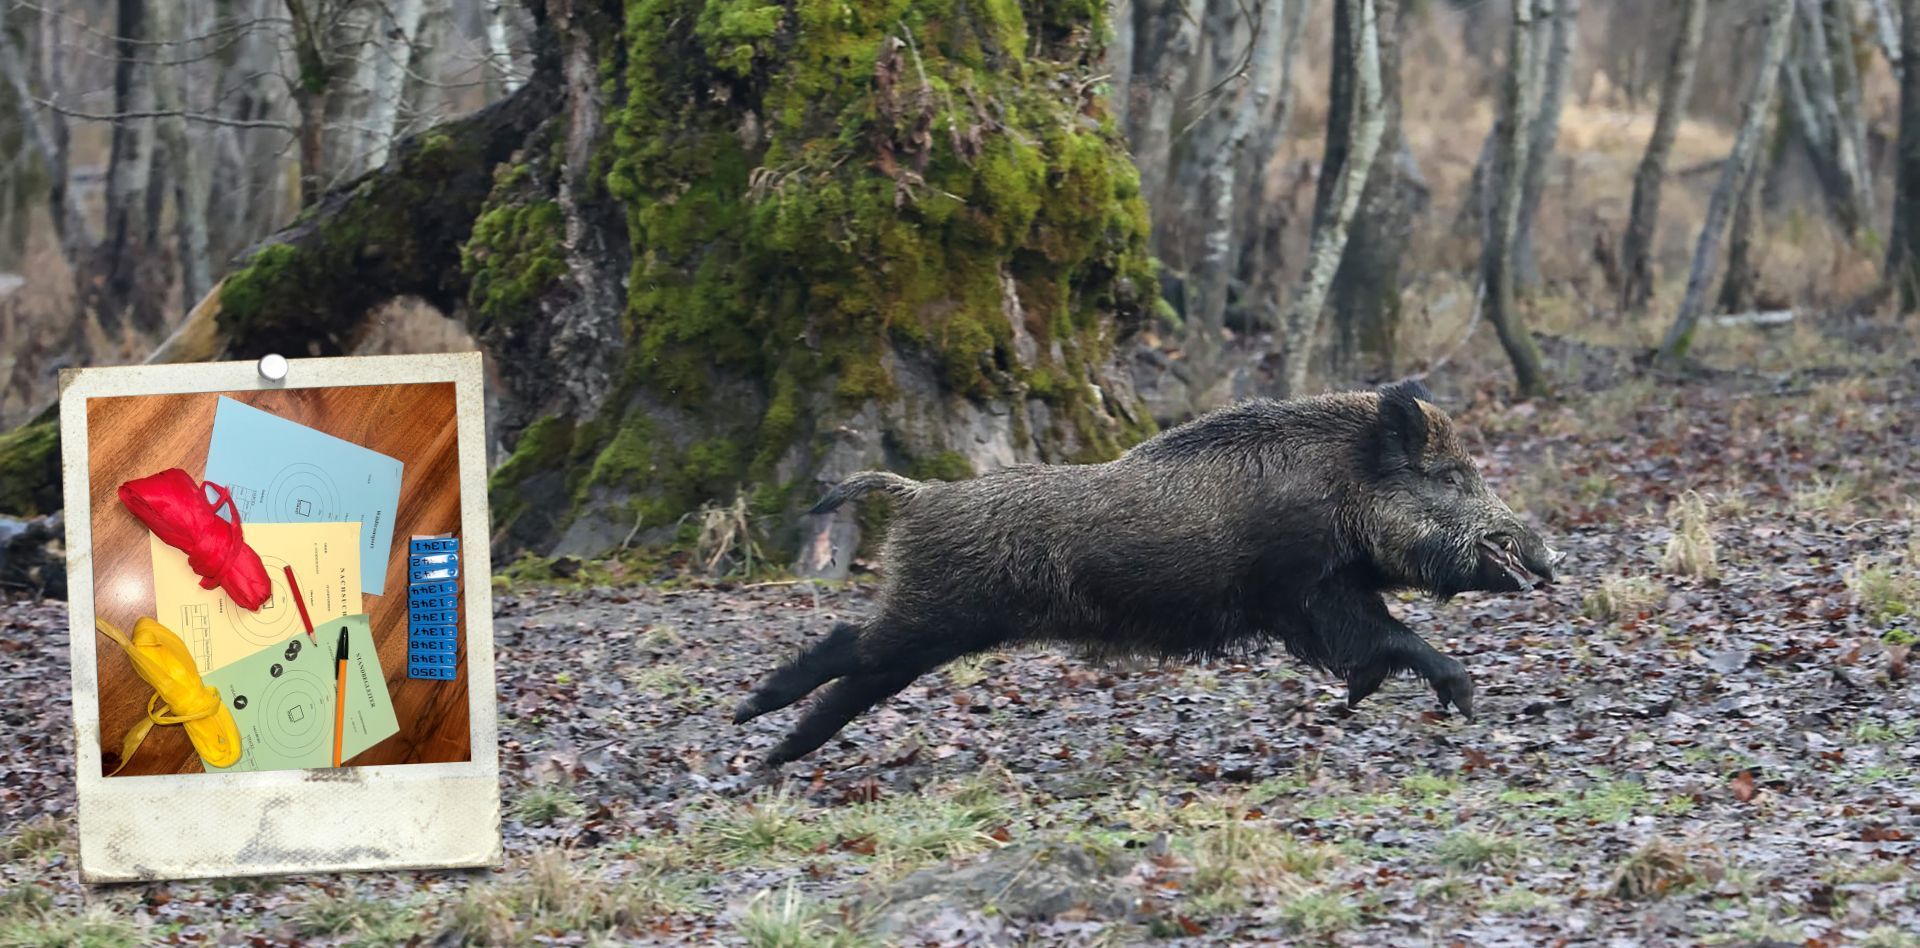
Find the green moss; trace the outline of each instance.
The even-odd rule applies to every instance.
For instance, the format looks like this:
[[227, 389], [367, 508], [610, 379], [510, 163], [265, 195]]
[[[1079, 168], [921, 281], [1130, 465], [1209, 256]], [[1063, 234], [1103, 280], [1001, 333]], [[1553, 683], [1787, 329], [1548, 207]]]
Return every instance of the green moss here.
[[60, 509], [62, 493], [59, 426], [56, 419], [45, 419], [0, 435], [0, 513], [26, 517], [41, 516]]
[[534, 301], [567, 270], [564, 252], [564, 218], [559, 205], [549, 200], [522, 206], [513, 205], [489, 207], [476, 222], [471, 236], [461, 251], [462, 272], [469, 278], [469, 301], [475, 311], [485, 317], [507, 323], [519, 322], [531, 315]]
[[976, 474], [971, 464], [965, 456], [955, 451], [946, 451], [914, 463], [910, 468], [908, 476], [918, 480], [927, 480], [956, 481], [969, 479]]
[[[306, 211], [290, 230], [294, 236], [256, 251], [222, 286], [217, 324], [239, 352], [270, 343], [279, 350], [315, 348], [322, 354], [345, 352], [367, 309], [402, 291], [436, 295], [459, 261], [447, 259], [480, 209], [492, 170], [486, 137], [468, 127], [460, 137], [443, 130], [425, 134], [398, 149], [388, 169], [362, 179], [352, 192], [330, 195]], [[340, 274], [359, 274], [363, 279], [343, 280]], [[437, 304], [450, 307], [455, 300], [437, 299]]]
[[[630, 487], [641, 519], [657, 525], [746, 488], [756, 512], [797, 501], [796, 485], [777, 483], [776, 469], [796, 446], [821, 445], [809, 393], [830, 392], [844, 410], [898, 396], [884, 359], [890, 348], [931, 363], [945, 388], [981, 400], [1037, 395], [1055, 406], [1054, 423], [1092, 451], [1117, 452], [1122, 437], [1087, 408], [1086, 366], [1107, 361], [1114, 313], [1140, 309], [1157, 296], [1137, 173], [1111, 125], [1090, 117], [1077, 90], [1095, 74], [1102, 13], [1096, 0], [790, 0], [629, 0], [620, 42], [603, 55], [601, 88], [610, 95], [607, 135], [591, 161], [626, 221], [632, 259], [623, 327], [634, 359], [606, 413], [572, 433], [570, 490], [577, 504], [597, 485]], [[467, 245], [474, 307], [497, 319], [522, 311], [555, 275], [558, 242], [537, 204], [498, 194]], [[1006, 299], [1009, 281], [1040, 358], [1022, 363]], [[927, 476], [972, 476], [960, 454], [930, 457], [914, 469]], [[729, 383], [722, 378], [758, 380], [750, 398]], [[1038, 433], [1045, 444], [1065, 438], [1059, 430]]]

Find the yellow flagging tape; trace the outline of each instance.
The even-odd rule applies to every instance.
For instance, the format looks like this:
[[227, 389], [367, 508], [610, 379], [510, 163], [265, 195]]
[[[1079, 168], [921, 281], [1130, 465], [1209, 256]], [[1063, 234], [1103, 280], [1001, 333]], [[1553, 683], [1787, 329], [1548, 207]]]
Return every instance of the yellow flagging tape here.
[[[148, 617], [137, 620], [131, 638], [105, 620], [96, 618], [96, 628], [125, 651], [139, 676], [155, 689], [148, 701], [146, 716], [126, 734], [121, 748], [120, 765], [107, 775], [112, 777], [125, 767], [154, 725], [182, 725], [199, 756], [211, 767], [229, 767], [241, 757], [241, 737], [231, 713], [222, 701], [218, 690], [202, 682], [194, 661], [184, 642], [176, 634]], [[166, 710], [163, 714], [156, 705], [164, 701]]]

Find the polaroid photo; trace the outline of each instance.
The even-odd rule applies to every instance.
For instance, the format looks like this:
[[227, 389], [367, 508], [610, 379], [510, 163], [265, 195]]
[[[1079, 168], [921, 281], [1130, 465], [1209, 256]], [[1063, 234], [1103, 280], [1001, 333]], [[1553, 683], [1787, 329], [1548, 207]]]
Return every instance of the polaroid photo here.
[[481, 355], [468, 354], [296, 359], [268, 371], [255, 362], [91, 368], [62, 372], [61, 401], [81, 879], [89, 883], [326, 871], [491, 866], [502, 859]]

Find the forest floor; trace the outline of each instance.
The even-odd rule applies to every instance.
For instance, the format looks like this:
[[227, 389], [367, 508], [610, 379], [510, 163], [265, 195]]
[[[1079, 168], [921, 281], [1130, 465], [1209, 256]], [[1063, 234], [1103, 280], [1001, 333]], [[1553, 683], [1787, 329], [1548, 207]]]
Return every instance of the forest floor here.
[[872, 586], [616, 584], [501, 588], [495, 603], [507, 865], [495, 871], [428, 871], [82, 888], [75, 877], [64, 604], [26, 601], [4, 606], [0, 815], [7, 826], [0, 945], [158, 942], [443, 944], [625, 941], [762, 946], [1299, 942], [1382, 945], [1662, 944], [1920, 945], [1920, 676], [1908, 664], [1920, 625], [1920, 361], [1903, 361], [1910, 337], [1851, 368], [1775, 374], [1724, 371], [1684, 384], [1603, 372], [1563, 402], [1504, 408], [1474, 392], [1452, 393], [1491, 484], [1572, 555], [1561, 585], [1531, 594], [1398, 602], [1409, 623], [1468, 666], [1479, 688], [1477, 721], [1440, 714], [1424, 685], [1399, 680], [1350, 713], [1338, 685], [1274, 652], [1194, 666], [1099, 667], [1044, 650], [994, 656], [932, 673], [772, 781], [754, 770], [795, 712], [731, 726], [732, 705], [775, 662], [871, 606]]

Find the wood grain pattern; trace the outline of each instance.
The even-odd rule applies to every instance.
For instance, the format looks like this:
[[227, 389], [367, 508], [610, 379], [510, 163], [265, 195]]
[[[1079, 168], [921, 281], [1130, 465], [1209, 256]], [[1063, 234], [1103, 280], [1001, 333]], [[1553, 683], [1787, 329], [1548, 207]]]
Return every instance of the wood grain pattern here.
[[[86, 405], [96, 615], [130, 632], [137, 618], [154, 615], [155, 605], [147, 528], [118, 500], [117, 488], [125, 482], [178, 466], [198, 480], [203, 477], [218, 398], [225, 396], [400, 460], [404, 469], [384, 595], [362, 597], [399, 725], [399, 732], [346, 762], [357, 766], [468, 761], [471, 757], [468, 703], [466, 614], [460, 611], [457, 680], [446, 682], [407, 679], [407, 538], [415, 534], [460, 533], [460, 498], [453, 383], [435, 383], [94, 398]], [[121, 739], [144, 715], [150, 690], [118, 646], [96, 631], [103, 774], [117, 766]], [[180, 726], [155, 727], [119, 776], [204, 772], [203, 766]]]

